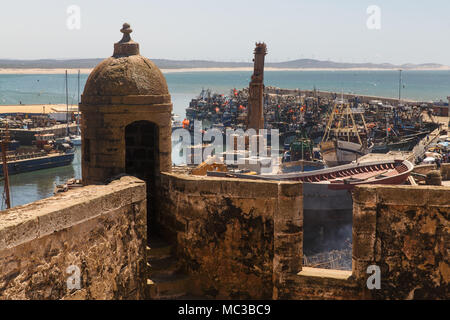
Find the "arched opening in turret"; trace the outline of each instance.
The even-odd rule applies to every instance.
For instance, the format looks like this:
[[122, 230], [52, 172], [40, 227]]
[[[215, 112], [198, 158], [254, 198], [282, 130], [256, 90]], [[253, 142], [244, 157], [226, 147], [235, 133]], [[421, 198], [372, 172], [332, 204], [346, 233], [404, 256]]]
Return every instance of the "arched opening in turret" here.
[[156, 193], [157, 177], [160, 172], [159, 149], [159, 129], [157, 125], [148, 121], [137, 121], [126, 126], [125, 131], [126, 157], [125, 166], [125, 172], [130, 175], [137, 177], [145, 181], [147, 186], [147, 226], [148, 238], [156, 224], [156, 218], [155, 214], [156, 210], [155, 199]]

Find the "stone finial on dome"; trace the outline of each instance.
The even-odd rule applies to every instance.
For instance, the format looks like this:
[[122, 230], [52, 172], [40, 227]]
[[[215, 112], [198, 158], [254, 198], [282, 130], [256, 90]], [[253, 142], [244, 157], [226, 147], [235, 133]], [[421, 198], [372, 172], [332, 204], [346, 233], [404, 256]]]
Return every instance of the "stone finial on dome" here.
[[120, 30], [123, 34], [123, 36], [122, 40], [118, 43], [122, 43], [129, 42], [131, 41], [130, 33], [131, 35], [132, 32], [133, 31], [128, 23], [124, 23], [123, 26], [124, 27]]
[[140, 54], [139, 49], [139, 44], [135, 42], [131, 39], [130, 35], [133, 31], [128, 23], [124, 23], [122, 29], [120, 30], [123, 34], [122, 38], [119, 42], [114, 44], [114, 50], [113, 57], [125, 57], [133, 55], [138, 55]]

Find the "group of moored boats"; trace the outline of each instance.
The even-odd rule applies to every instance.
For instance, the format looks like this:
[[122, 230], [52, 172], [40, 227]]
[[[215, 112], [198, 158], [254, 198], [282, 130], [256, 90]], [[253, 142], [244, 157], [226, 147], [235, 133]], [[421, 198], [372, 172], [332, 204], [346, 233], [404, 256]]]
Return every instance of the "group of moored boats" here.
[[[278, 168], [264, 172], [255, 172], [254, 166], [239, 165], [237, 169], [230, 165], [229, 171], [206, 171], [208, 176], [236, 178], [257, 180], [290, 181], [299, 181], [303, 182], [305, 210], [351, 210], [352, 204], [350, 191], [357, 185], [377, 184], [399, 185], [406, 182], [414, 168], [414, 164], [404, 159], [361, 162], [361, 158], [370, 153], [379, 153], [393, 151], [411, 151], [417, 143], [438, 127], [433, 123], [422, 124], [418, 127], [410, 128], [403, 123], [399, 126], [399, 120], [395, 118], [392, 125], [388, 126], [383, 130], [378, 127], [380, 122], [370, 118], [371, 123], [366, 123], [365, 112], [353, 108], [342, 100], [337, 100], [329, 113], [323, 136], [318, 148], [314, 148], [314, 142], [308, 138], [305, 133], [299, 134], [289, 143], [285, 143], [285, 151]], [[246, 163], [251, 158], [243, 158]]]
[[[54, 134], [38, 134], [34, 137], [36, 138], [33, 148], [25, 148], [23, 149], [17, 146], [15, 149], [11, 150], [6, 146], [6, 154], [5, 159], [8, 171], [8, 175], [12, 175], [26, 172], [63, 166], [71, 164], [74, 159], [74, 146], [79, 145], [77, 139], [71, 140], [70, 137], [55, 139]], [[5, 165], [0, 172], [0, 176], [4, 176]]]

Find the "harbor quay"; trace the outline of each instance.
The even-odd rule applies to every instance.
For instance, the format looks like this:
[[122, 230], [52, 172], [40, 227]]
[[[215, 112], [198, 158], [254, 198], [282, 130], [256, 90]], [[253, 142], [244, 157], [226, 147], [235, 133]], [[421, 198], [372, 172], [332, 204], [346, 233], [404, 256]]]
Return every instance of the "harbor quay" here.
[[17, 140], [22, 146], [31, 146], [35, 140], [35, 135], [50, 134], [54, 135], [54, 138], [61, 138], [71, 134], [77, 134], [77, 121], [79, 121], [79, 113], [77, 110], [77, 106], [57, 104], [49, 104], [29, 105], [20, 104], [16, 105], [0, 105], [0, 115], [1, 119], [0, 128], [5, 128], [7, 124], [11, 140]]

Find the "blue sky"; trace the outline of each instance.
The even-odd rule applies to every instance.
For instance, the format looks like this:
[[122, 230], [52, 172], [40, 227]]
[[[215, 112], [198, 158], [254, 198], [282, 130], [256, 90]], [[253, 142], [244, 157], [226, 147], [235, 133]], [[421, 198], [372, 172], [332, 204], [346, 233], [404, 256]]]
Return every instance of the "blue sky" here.
[[[250, 61], [255, 41], [266, 41], [269, 53], [267, 60], [275, 62], [303, 58], [310, 58], [343, 62], [358, 62], [423, 63], [434, 62], [450, 65], [450, 0], [413, 1], [399, 0], [344, 0], [340, 1], [282, 0], [273, 1], [261, 0], [229, 0], [223, 1], [207, 0], [120, 0], [45, 0], [33, 1], [15, 0], [2, 3], [0, 10], [0, 42], [0, 58], [34, 59], [43, 58], [102, 58], [112, 55], [113, 43], [121, 39], [120, 29], [123, 22], [129, 22], [134, 30], [132, 38], [141, 44], [141, 54], [151, 58], [182, 59], [200, 59], [230, 61]], [[377, 5], [381, 10], [381, 30], [369, 30], [365, 24], [369, 16], [365, 11], [369, 5]], [[66, 11], [71, 4], [80, 7], [81, 29], [69, 30], [65, 24], [69, 16]]]

